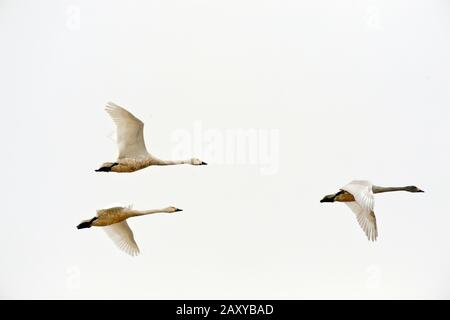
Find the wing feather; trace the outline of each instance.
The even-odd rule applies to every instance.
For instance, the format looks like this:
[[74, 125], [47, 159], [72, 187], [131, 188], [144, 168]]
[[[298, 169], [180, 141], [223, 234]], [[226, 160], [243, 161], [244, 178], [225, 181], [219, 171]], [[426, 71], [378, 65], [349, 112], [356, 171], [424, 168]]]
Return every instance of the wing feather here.
[[144, 123], [125, 109], [109, 101], [105, 109], [116, 125], [117, 129], [117, 143], [119, 152], [118, 159], [129, 158], [139, 159], [147, 157], [149, 154], [146, 148], [143, 133]]
[[103, 227], [103, 228], [107, 234], [112, 240], [118, 248], [130, 255], [135, 256], [139, 254], [139, 249], [135, 241], [133, 233], [126, 221], [122, 221], [122, 222]]
[[357, 220], [359, 224], [364, 231], [367, 237], [371, 241], [376, 241], [378, 234], [376, 221], [376, 217], [374, 213], [374, 197], [372, 189], [372, 184], [367, 181], [353, 181], [341, 189], [351, 193], [356, 200], [352, 202], [345, 202], [348, 207], [355, 213]]

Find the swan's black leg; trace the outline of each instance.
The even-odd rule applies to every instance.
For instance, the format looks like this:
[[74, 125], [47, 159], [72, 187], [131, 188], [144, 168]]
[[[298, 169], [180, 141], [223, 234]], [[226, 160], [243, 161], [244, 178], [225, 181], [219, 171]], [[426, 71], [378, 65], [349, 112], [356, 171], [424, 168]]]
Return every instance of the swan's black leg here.
[[119, 165], [119, 163], [113, 163], [111, 166], [107, 167], [102, 167], [94, 171], [99, 172], [110, 172], [113, 167], [117, 165]]

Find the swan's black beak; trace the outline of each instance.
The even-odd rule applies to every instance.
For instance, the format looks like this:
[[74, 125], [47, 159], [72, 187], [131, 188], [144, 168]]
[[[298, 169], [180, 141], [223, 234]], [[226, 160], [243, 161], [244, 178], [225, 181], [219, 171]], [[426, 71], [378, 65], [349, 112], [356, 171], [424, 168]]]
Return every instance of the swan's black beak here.
[[179, 212], [184, 211], [182, 209], [176, 208], [175, 212]]
[[416, 192], [422, 193], [426, 192], [420, 189]]
[[200, 165], [207, 165], [207, 163], [202, 161]]

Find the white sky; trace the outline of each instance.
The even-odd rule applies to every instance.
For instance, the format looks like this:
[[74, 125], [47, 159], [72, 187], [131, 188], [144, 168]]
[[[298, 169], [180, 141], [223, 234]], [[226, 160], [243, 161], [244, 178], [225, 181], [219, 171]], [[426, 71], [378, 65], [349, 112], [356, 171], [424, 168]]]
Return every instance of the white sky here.
[[[245, 0], [213, 1], [173, 0], [157, 1], [0, 1], [0, 63], [2, 162], [1, 189], [3, 209], [0, 230], [0, 298], [252, 298], [256, 299], [345, 298], [450, 298], [450, 259], [448, 186], [450, 155], [450, 3], [446, 1], [333, 1], [255, 1]], [[128, 175], [94, 173], [100, 163], [115, 160], [116, 147], [109, 137], [114, 125], [102, 109], [109, 99], [125, 106], [146, 123], [145, 136], [152, 154], [169, 159], [176, 147], [172, 139], [175, 131], [189, 130], [198, 122], [205, 130], [268, 129], [279, 131], [278, 171], [272, 175], [263, 175], [257, 165], [221, 165], [199, 153], [194, 155], [210, 163], [207, 167], [184, 166], [165, 168], [150, 168]], [[391, 186], [415, 184], [425, 190], [426, 194], [383, 194], [375, 197], [380, 240], [369, 244], [350, 210], [343, 204], [320, 204], [318, 200], [354, 179], [369, 179], [375, 184]], [[180, 214], [151, 216], [129, 221], [143, 254], [134, 259], [119, 251], [100, 229], [76, 230], [76, 224], [117, 201], [143, 210], [174, 205], [185, 210]]]

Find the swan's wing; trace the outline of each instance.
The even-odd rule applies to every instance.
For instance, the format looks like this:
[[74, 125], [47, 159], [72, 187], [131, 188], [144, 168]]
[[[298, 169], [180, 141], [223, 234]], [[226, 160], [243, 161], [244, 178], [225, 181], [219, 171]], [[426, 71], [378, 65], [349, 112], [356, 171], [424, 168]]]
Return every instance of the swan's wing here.
[[146, 157], [149, 155], [145, 146], [143, 133], [144, 123], [129, 112], [123, 108], [109, 101], [105, 109], [117, 126], [117, 143], [119, 151], [118, 159], [129, 158], [133, 158], [137, 159]]
[[122, 222], [103, 227], [103, 228], [107, 234], [118, 247], [123, 251], [132, 256], [135, 256], [139, 254], [139, 249], [134, 239], [133, 233], [126, 221], [122, 221]]
[[118, 206], [117, 207], [113, 207], [105, 209], [101, 209], [97, 210], [97, 217], [100, 217], [106, 215], [115, 214], [119, 213], [125, 209], [129, 208], [128, 207], [124, 207]]
[[378, 235], [377, 231], [376, 218], [374, 212], [374, 197], [372, 189], [372, 184], [367, 181], [353, 181], [341, 189], [348, 192], [354, 196], [355, 200], [354, 202], [345, 202], [355, 214], [358, 222], [366, 234], [369, 240], [375, 241]]
[[352, 182], [343, 187], [342, 190], [346, 191], [353, 195], [357, 203], [365, 210], [369, 211], [369, 212], [374, 210], [374, 195], [372, 189], [372, 184], [367, 181], [352, 181]]
[[358, 222], [361, 227], [370, 241], [376, 241], [378, 234], [377, 228], [376, 219], [374, 212], [365, 210], [356, 202], [344, 202], [355, 214]]

